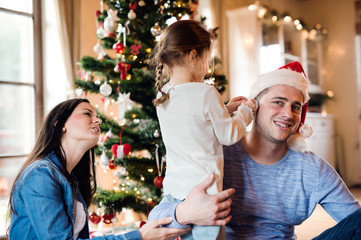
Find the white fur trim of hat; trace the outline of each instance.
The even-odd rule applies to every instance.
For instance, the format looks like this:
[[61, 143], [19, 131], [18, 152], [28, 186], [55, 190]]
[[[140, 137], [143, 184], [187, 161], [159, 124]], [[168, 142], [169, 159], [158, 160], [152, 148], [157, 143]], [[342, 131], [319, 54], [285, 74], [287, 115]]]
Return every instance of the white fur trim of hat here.
[[301, 91], [304, 97], [304, 103], [306, 103], [310, 98], [307, 91], [309, 83], [309, 80], [301, 73], [288, 69], [282, 68], [284, 69], [279, 69], [260, 75], [251, 87], [250, 98], [255, 98], [264, 90], [275, 85], [287, 85], [295, 88]]

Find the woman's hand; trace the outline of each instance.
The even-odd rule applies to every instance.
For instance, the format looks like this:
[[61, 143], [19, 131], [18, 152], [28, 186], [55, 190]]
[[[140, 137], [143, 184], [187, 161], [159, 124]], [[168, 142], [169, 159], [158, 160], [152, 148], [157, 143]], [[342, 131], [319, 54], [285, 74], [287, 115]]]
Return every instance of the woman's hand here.
[[226, 107], [228, 110], [229, 114], [232, 114], [238, 107], [239, 106], [244, 102], [248, 100], [247, 98], [242, 96], [238, 96], [233, 98], [227, 103]]
[[191, 228], [180, 229], [159, 227], [161, 225], [163, 225], [171, 223], [174, 220], [170, 217], [166, 217], [168, 218], [164, 218], [157, 220], [156, 220], [149, 222], [142, 226], [139, 230], [142, 237], [142, 240], [164, 240], [176, 238], [183, 234], [187, 233]]
[[208, 195], [206, 191], [212, 184], [214, 181], [214, 174], [212, 174], [201, 183], [196, 186], [188, 195], [184, 201], [177, 206], [176, 211], [176, 218], [179, 223], [185, 225], [189, 224], [204, 225], [224, 225], [230, 221], [231, 217], [229, 215], [231, 208], [230, 208], [232, 200], [229, 197], [236, 191], [232, 188], [223, 191], [217, 194], [212, 195]]

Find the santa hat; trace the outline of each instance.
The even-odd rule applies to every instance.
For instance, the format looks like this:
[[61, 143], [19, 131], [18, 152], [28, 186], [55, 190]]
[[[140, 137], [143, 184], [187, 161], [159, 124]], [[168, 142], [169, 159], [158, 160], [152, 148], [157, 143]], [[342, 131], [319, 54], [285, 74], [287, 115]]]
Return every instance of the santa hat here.
[[309, 80], [307, 79], [301, 64], [297, 61], [285, 65], [276, 70], [260, 75], [254, 83], [251, 88], [250, 98], [255, 98], [262, 92], [270, 87], [277, 85], [287, 85], [295, 88], [299, 90], [303, 95], [303, 106], [301, 112], [301, 119], [300, 124], [295, 134], [294, 134], [289, 138], [287, 143], [289, 148], [298, 152], [303, 152], [307, 150], [307, 143], [304, 139], [312, 135], [312, 128], [309, 126], [304, 124], [305, 119], [308, 105], [309, 96], [307, 91], [309, 84]]

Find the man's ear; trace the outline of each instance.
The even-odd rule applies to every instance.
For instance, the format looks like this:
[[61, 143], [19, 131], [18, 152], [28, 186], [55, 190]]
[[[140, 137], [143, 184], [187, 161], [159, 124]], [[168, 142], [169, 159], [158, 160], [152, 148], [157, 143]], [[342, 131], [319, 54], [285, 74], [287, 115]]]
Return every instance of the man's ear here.
[[255, 118], [257, 116], [259, 109], [259, 99], [258, 98], [254, 98], [256, 105]]

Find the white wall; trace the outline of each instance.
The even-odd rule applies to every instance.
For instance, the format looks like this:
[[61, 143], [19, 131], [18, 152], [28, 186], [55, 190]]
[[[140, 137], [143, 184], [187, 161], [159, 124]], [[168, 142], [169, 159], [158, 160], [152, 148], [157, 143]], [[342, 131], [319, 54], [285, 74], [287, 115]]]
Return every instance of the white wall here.
[[319, 23], [327, 28], [329, 33], [324, 46], [324, 87], [333, 91], [335, 95], [335, 101], [329, 102], [327, 106], [328, 111], [334, 115], [336, 119], [336, 132], [342, 144], [341, 149], [340, 170], [343, 177], [347, 184], [352, 185], [361, 183], [361, 166], [360, 153], [359, 130], [359, 101], [356, 66], [355, 31], [355, 15], [354, 0], [345, 0], [341, 1], [335, 0], [321, 0], [317, 1], [309, 1], [301, 6], [302, 12], [307, 13], [307, 21]]

